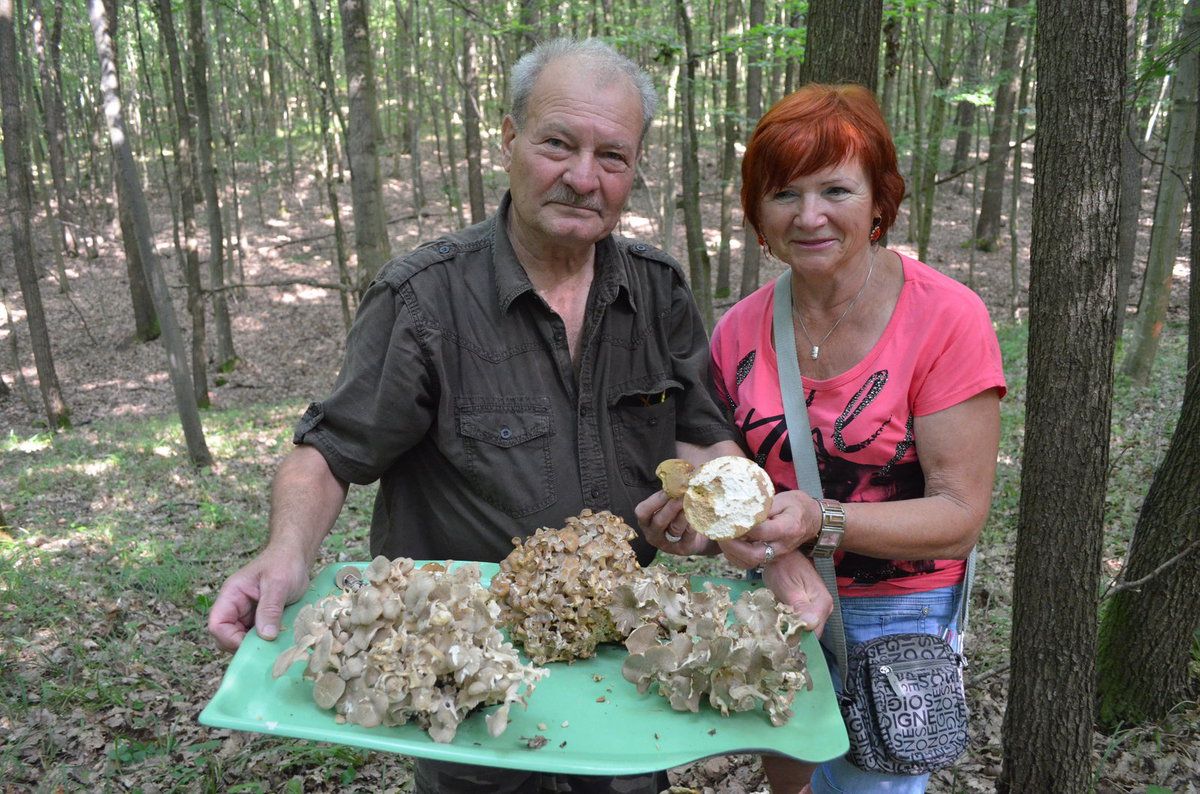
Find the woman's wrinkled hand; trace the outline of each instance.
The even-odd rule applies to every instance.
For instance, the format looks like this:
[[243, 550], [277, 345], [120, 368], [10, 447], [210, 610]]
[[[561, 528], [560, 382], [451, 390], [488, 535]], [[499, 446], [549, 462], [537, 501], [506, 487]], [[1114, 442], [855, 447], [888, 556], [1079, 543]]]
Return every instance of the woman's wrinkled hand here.
[[820, 528], [820, 508], [816, 501], [802, 491], [794, 490], [777, 493], [773, 499], [768, 517], [740, 538], [722, 541], [719, 546], [731, 564], [744, 569], [752, 569], [771, 563], [815, 539]]
[[772, 563], [763, 567], [763, 581], [781, 603], [789, 607], [819, 637], [833, 609], [833, 600], [819, 573], [809, 558], [800, 552], [792, 552], [779, 557]]

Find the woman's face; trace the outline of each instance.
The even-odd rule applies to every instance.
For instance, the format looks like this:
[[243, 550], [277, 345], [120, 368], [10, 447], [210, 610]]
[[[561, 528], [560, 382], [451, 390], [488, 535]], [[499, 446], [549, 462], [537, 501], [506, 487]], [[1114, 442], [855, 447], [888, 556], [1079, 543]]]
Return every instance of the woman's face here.
[[848, 264], [855, 262], [870, 246], [869, 236], [873, 219], [877, 214], [869, 181], [858, 159], [854, 158], [840, 164], [799, 177], [775, 192], [764, 197], [760, 206], [761, 230], [772, 253], [799, 273], [818, 277], [832, 275]]

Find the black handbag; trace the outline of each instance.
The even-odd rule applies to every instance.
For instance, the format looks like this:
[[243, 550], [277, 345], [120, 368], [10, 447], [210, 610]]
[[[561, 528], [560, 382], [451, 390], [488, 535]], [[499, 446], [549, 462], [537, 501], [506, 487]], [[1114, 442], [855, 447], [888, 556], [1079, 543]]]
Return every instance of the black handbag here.
[[[965, 750], [968, 743], [968, 715], [963, 678], [965, 658], [940, 636], [917, 633], [885, 635], [860, 643], [848, 655], [832, 557], [814, 557], [813, 561], [833, 599], [834, 608], [821, 641], [836, 658], [844, 687], [838, 698], [850, 742], [849, 760], [863, 770], [892, 774], [917, 775], [950, 766]], [[817, 500], [823, 497], [812, 444], [800, 443], [811, 436], [791, 321], [791, 270], [777, 278], [774, 290], [774, 331], [781, 390], [799, 488]], [[969, 592], [974, 571], [975, 551], [968, 558], [958, 611], [958, 636], [965, 636]]]

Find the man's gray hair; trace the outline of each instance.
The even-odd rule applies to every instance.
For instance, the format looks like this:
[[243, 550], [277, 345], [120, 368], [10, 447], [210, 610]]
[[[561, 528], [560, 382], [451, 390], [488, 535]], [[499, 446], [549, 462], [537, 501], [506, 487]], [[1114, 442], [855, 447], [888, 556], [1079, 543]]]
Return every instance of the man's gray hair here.
[[634, 84], [640, 95], [643, 121], [642, 134], [643, 139], [650, 126], [657, 106], [658, 98], [649, 75], [633, 61], [617, 52], [612, 46], [597, 38], [582, 39], [556, 38], [541, 43], [520, 58], [512, 68], [509, 81], [510, 91], [509, 112], [517, 129], [523, 129], [526, 121], [528, 101], [538, 77], [549, 63], [560, 58], [570, 57], [585, 61], [589, 67], [602, 71], [607, 70], [626, 75]]

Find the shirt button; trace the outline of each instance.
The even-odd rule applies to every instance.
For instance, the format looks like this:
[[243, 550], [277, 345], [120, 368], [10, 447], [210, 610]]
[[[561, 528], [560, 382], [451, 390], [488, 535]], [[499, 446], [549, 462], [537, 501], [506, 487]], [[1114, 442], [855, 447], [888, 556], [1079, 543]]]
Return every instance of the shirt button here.
[[599, 490], [597, 489], [593, 489], [590, 491], [590, 495], [592, 499], [595, 499], [599, 497]]
[[656, 426], [658, 422], [658, 418], [649, 418], [648, 423], [651, 427]]
[[438, 252], [442, 254], [448, 254], [451, 250], [451, 246], [445, 244], [438, 246]]
[[634, 250], [638, 252], [643, 252], [648, 249], [648, 245], [642, 243], [638, 243], [633, 246]]
[[585, 405], [586, 406], [581, 406], [579, 410], [580, 416], [585, 417], [589, 415], [590, 411], [589, 407]]
[[507, 440], [511, 438], [512, 434], [511, 429], [507, 426], [501, 426], [499, 433], [501, 439]]

